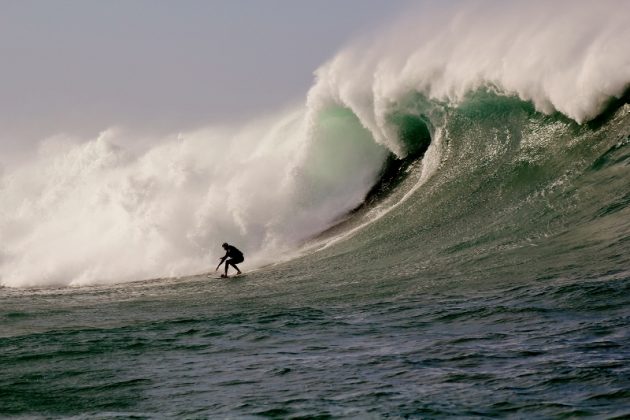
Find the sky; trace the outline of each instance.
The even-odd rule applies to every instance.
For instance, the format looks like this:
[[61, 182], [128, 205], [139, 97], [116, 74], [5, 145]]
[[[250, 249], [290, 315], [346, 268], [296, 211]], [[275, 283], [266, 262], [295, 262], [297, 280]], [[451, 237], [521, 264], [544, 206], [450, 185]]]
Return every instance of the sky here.
[[194, 0], [172, 1], [150, 0], [0, 0], [0, 162], [33, 151], [40, 140], [59, 134], [92, 139], [99, 131], [115, 126], [149, 135], [167, 134], [217, 123], [236, 122], [273, 112], [304, 100], [316, 69], [349, 41], [383, 26], [405, 12], [413, 0]]

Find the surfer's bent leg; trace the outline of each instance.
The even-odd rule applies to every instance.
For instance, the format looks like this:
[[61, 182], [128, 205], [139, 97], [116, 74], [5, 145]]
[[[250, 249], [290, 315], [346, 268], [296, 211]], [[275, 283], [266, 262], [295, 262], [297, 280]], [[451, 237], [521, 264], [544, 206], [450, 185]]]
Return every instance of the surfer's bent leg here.
[[243, 262], [245, 260], [242, 258], [234, 258], [229, 260], [228, 260], [226, 264], [226, 276], [227, 274], [227, 269], [228, 265], [231, 265], [236, 269], [237, 273], [237, 274], [241, 274], [241, 272], [239, 268], [238, 268], [236, 264]]

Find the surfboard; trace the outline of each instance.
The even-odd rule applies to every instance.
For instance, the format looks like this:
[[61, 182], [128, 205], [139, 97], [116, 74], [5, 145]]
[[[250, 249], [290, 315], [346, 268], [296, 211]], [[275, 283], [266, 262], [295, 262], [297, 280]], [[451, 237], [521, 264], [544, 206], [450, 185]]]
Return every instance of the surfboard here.
[[226, 276], [224, 275], [208, 274], [207, 276], [208, 278], [219, 279], [231, 279], [244, 277], [246, 275], [243, 273], [239, 274], [231, 275]]

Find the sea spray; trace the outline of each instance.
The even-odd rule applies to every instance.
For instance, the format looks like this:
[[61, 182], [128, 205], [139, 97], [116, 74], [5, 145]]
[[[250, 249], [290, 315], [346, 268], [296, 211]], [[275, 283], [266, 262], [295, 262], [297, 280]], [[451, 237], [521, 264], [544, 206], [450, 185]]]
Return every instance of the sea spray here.
[[313, 105], [332, 101], [343, 104], [353, 110], [379, 141], [400, 154], [404, 154], [386, 118], [411, 92], [420, 93], [430, 99], [456, 104], [465, 99], [468, 94], [481, 88], [488, 88], [532, 102], [537, 110], [545, 113], [560, 112], [580, 123], [596, 117], [612, 97], [620, 97], [630, 84], [630, 56], [628, 52], [630, 3], [616, 0], [597, 2], [560, 0], [552, 2], [537, 1], [505, 2], [498, 1], [458, 2], [446, 5], [437, 2], [424, 4], [386, 32], [366, 37], [344, 49], [316, 72], [318, 80], [308, 96]]
[[86, 142], [74, 143], [57, 139], [43, 143], [39, 156], [6, 176], [0, 193], [3, 209], [0, 225], [4, 246], [0, 277], [4, 286], [75, 285], [116, 282], [195, 273], [211, 269], [224, 241], [236, 243], [246, 252], [248, 268], [276, 259], [298, 245], [300, 241], [326, 227], [329, 222], [359, 204], [377, 176], [386, 153], [385, 149], [375, 144], [353, 114], [342, 109], [332, 109], [321, 114], [315, 127], [307, 127], [303, 113], [299, 111], [255, 122], [241, 128], [210, 128], [160, 139], [148, 150], [136, 155], [126, 150], [124, 132], [109, 130]]

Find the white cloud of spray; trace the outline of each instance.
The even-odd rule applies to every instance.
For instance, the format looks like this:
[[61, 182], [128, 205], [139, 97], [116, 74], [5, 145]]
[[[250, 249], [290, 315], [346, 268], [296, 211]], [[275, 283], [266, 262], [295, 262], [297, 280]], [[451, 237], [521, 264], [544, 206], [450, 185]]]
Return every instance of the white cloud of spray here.
[[[108, 130], [89, 142], [77, 143], [58, 137], [44, 142], [36, 159], [5, 176], [0, 187], [0, 233], [3, 239], [0, 262], [0, 278], [5, 286], [73, 285], [127, 281], [200, 272], [213, 268], [222, 252], [220, 244], [227, 240], [245, 251], [249, 267], [278, 258], [305, 238], [323, 228], [336, 217], [357, 205], [378, 174], [386, 150], [376, 146], [351, 114], [334, 115], [330, 118], [320, 118], [318, 128], [310, 127], [302, 111], [254, 122], [243, 128], [212, 128], [162, 139], [145, 152], [135, 156], [120, 145], [125, 144], [124, 131]], [[307, 136], [313, 137], [312, 143], [304, 141]]]
[[354, 110], [379, 141], [401, 155], [405, 152], [396, 141], [387, 120], [388, 113], [408, 92], [419, 92], [432, 99], [458, 104], [470, 92], [483, 87], [514, 95], [533, 103], [539, 111], [546, 113], [558, 111], [580, 123], [596, 117], [611, 97], [619, 97], [630, 85], [630, 2], [622, 0], [587, 1], [575, 0], [556, 0], [506, 1], [492, 0], [488, 1], [465, 1], [447, 4], [438, 1], [424, 4], [386, 32], [369, 37], [343, 50], [317, 71], [318, 81], [309, 94], [312, 102], [333, 101], [347, 105]]
[[0, 179], [0, 284], [9, 286], [72, 285], [127, 281], [200, 272], [213, 267], [223, 241], [234, 242], [246, 252], [249, 267], [273, 260], [360, 203], [377, 176], [387, 149], [403, 156], [405, 151], [386, 117], [409, 92], [421, 92], [428, 97], [457, 104], [469, 91], [488, 86], [533, 102], [541, 112], [559, 111], [580, 122], [596, 116], [609, 98], [622, 94], [630, 79], [630, 24], [630, 3], [624, 1], [580, 2], [562, 0], [517, 2], [479, 1], [420, 8], [387, 32], [348, 47], [317, 71], [317, 81], [309, 93], [306, 108], [253, 122], [244, 127], [214, 127], [157, 140], [143, 153], [129, 151], [124, 131], [106, 130], [94, 139], [82, 142], [58, 137], [43, 142], [38, 156], [29, 162], [5, 170]]

